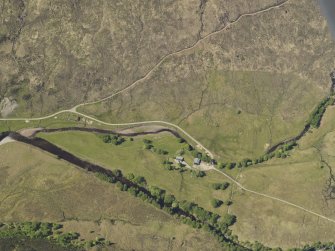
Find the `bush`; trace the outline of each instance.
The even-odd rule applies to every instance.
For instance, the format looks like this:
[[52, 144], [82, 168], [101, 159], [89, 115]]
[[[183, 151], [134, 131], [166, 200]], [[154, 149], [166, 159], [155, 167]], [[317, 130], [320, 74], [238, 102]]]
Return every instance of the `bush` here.
[[137, 176], [134, 180], [135, 183], [142, 185], [146, 185], [147, 184], [146, 179], [142, 176]]
[[213, 189], [218, 190], [220, 189], [223, 190], [227, 189], [229, 187], [229, 183], [227, 182], [223, 182], [225, 183], [215, 183], [212, 185]]
[[111, 177], [101, 173], [96, 173], [95, 176], [100, 179], [106, 182], [113, 183], [117, 182], [116, 181], [116, 178], [115, 177]]
[[203, 171], [198, 171], [196, 175], [196, 177], [202, 177], [206, 176], [206, 173]]
[[152, 144], [152, 141], [147, 139], [143, 139], [144, 144]]
[[311, 126], [311, 127], [318, 128], [320, 125], [321, 120], [326, 109], [328, 105], [330, 105], [333, 101], [334, 100], [329, 97], [326, 97], [325, 99], [321, 101], [317, 107], [315, 108], [307, 122], [307, 124]]
[[179, 138], [178, 141], [180, 143], [184, 143], [186, 141], [182, 138]]
[[216, 208], [220, 207], [223, 203], [224, 202], [218, 199], [212, 199], [211, 201], [211, 205], [215, 208]]
[[219, 183], [215, 183], [212, 185], [213, 189], [218, 190], [221, 188], [221, 184]]
[[234, 215], [229, 214], [225, 214], [221, 219], [223, 224], [227, 225], [225, 226], [230, 226], [234, 224], [236, 221], [236, 216]]
[[228, 169], [230, 169], [230, 170], [234, 168], [236, 165], [237, 164], [233, 162], [228, 164]]

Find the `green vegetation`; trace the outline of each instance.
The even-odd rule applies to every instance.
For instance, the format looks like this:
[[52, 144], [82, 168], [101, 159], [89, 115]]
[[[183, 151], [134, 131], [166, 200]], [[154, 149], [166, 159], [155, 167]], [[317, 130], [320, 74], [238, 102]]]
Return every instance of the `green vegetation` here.
[[226, 190], [229, 186], [230, 185], [229, 182], [225, 182], [223, 183], [215, 183], [212, 185], [213, 189], [218, 190]]
[[[199, 76], [199, 81], [188, 84], [187, 95], [178, 92], [180, 85], [174, 84], [167, 86], [162, 86], [163, 80], [156, 83], [151, 83], [150, 86], [154, 86], [150, 91], [150, 99], [142, 97], [143, 88], [149, 87], [149, 85], [139, 89], [134, 89], [134, 95], [132, 100], [126, 96], [122, 95], [116, 97], [107, 104], [90, 105], [80, 108], [81, 112], [93, 115], [104, 121], [119, 121], [123, 122], [141, 120], [162, 120], [178, 124], [218, 156], [223, 159], [231, 162], [248, 157], [254, 159], [264, 153], [264, 145], [278, 142], [284, 138], [292, 137], [299, 133], [304, 126], [307, 118], [306, 114], [309, 114], [315, 104], [325, 93], [308, 81], [303, 81], [294, 75], [286, 75], [260, 72], [227, 71], [217, 72], [210, 71], [205, 75], [209, 82], [205, 96], [206, 104], [198, 110], [193, 111], [201, 96], [200, 86], [204, 86], [203, 76]], [[162, 93], [171, 93], [171, 100], [161, 99]], [[163, 109], [153, 103], [169, 103]], [[121, 108], [122, 113], [109, 108], [114, 106]], [[235, 111], [239, 109], [243, 112], [238, 115]], [[280, 114], [285, 114], [286, 120], [282, 119]], [[299, 95], [299, 99], [290, 97]], [[289, 92], [282, 93], [288, 88]], [[286, 84], [283, 88], [283, 80]], [[271, 128], [271, 135], [268, 129]], [[198, 86], [193, 89], [194, 85]]]
[[314, 128], [319, 128], [321, 120], [328, 106], [334, 103], [334, 97], [329, 97], [329, 96], [325, 98], [319, 103], [310, 116], [307, 122], [307, 124]]
[[111, 143], [115, 145], [121, 145], [125, 140], [125, 138], [121, 137], [118, 135], [105, 135], [101, 137], [103, 138], [102, 139], [104, 143]]
[[212, 198], [211, 203], [214, 208], [216, 208], [220, 207], [223, 203], [223, 201], [217, 199], [213, 199]]
[[79, 239], [80, 235], [79, 233], [71, 232], [63, 233], [62, 230], [63, 226], [59, 224], [42, 222], [24, 222], [20, 223], [0, 223], [0, 239], [5, 239], [22, 237], [26, 237], [32, 239], [47, 239], [58, 244], [63, 247], [72, 248], [79, 248], [86, 247], [89, 242], [91, 247], [98, 246], [108, 246], [112, 244], [109, 241], [103, 240], [96, 242], [91, 241], [87, 242]]
[[[178, 200], [195, 201], [204, 208], [211, 210], [210, 199], [216, 197], [224, 201], [228, 200], [229, 192], [218, 195], [211, 188], [212, 183], [221, 183], [225, 181], [222, 177], [213, 172], [196, 171], [185, 167], [179, 167], [175, 161], [175, 157], [181, 149], [185, 148], [184, 157], [186, 163], [193, 164], [193, 156], [187, 149], [188, 143], [179, 143], [177, 138], [168, 133], [164, 133], [157, 135], [150, 135], [133, 137], [133, 141], [126, 140], [122, 145], [117, 146], [111, 145], [107, 148], [100, 138], [92, 133], [78, 132], [60, 132], [58, 133], [41, 133], [37, 135], [53, 143], [82, 158], [101, 165], [107, 168], [112, 167], [121, 169], [124, 174], [128, 174], [132, 173], [135, 176], [143, 176], [148, 183], [161, 188], [175, 195]], [[169, 152], [167, 155], [162, 155], [150, 150], [144, 149], [144, 139], [150, 140], [153, 147], [159, 149], [164, 149]], [[214, 210], [217, 213], [225, 213], [224, 207]]]
[[[334, 171], [335, 163], [334, 153], [335, 147], [334, 143], [335, 135], [335, 112], [334, 107], [329, 107], [324, 114], [320, 128], [312, 130], [296, 143], [300, 146], [298, 148], [291, 144], [283, 146], [283, 150], [289, 150], [290, 158], [278, 158], [274, 157], [270, 160], [248, 168], [240, 170], [239, 182], [244, 186], [252, 190], [274, 196], [294, 203], [305, 208], [334, 219], [335, 215], [332, 209], [335, 205], [333, 199], [327, 199], [327, 194], [333, 190], [334, 183], [331, 179], [330, 170]], [[335, 233], [333, 223], [308, 214], [304, 214], [299, 210], [279, 203], [241, 192], [236, 192], [233, 197], [233, 202], [229, 211], [238, 217], [238, 221], [233, 227], [233, 231], [244, 241], [253, 239], [272, 247], [279, 246], [286, 249], [300, 245], [295, 240], [303, 238], [305, 243], [310, 243], [310, 247], [317, 240], [326, 243], [333, 240]], [[247, 212], [244, 208], [253, 208], [258, 214]], [[276, 231], [270, 234], [266, 231], [276, 225]], [[305, 222], [304, 229], [301, 228], [301, 223]], [[315, 231], [316, 224], [319, 230]], [[290, 151], [293, 147], [295, 151]], [[326, 202], [328, 206], [323, 206]]]
[[[140, 198], [144, 201], [148, 202], [157, 207], [176, 217], [185, 223], [195, 228], [202, 228], [216, 237], [222, 244], [224, 248], [228, 248], [230, 250], [241, 250], [242, 246], [239, 245], [237, 239], [231, 237], [231, 232], [228, 228], [236, 222], [236, 216], [228, 214], [226, 214], [222, 217], [219, 215], [206, 210], [198, 205], [194, 203], [183, 200], [184, 201], [177, 201], [174, 195], [167, 194], [166, 191], [156, 186], [151, 186], [146, 183], [144, 177], [141, 177], [142, 182], [138, 182], [134, 175], [130, 174], [129, 175], [133, 180], [129, 180], [118, 170], [109, 173], [110, 175], [99, 173], [95, 174], [102, 180], [112, 183], [116, 183], [117, 187], [122, 191], [127, 191], [132, 195]], [[214, 208], [220, 207], [224, 202], [214, 198], [211, 203]]]
[[[43, 221], [47, 215], [49, 222], [61, 222], [63, 233], [74, 232], [81, 234], [79, 238], [88, 243], [97, 241], [96, 237], [105, 239], [113, 242], [113, 249], [136, 250], [140, 249], [151, 250], [162, 250], [166, 248], [166, 243], [173, 238], [176, 246], [175, 250], [179, 250], [181, 244], [190, 250], [207, 249], [216, 250], [220, 249], [220, 245], [213, 236], [200, 229], [195, 229], [180, 222], [160, 209], [156, 208], [127, 192], [122, 192], [120, 187], [104, 182], [90, 174], [79, 170], [75, 167], [50, 155], [24, 144], [16, 142], [0, 146], [0, 155], [7, 157], [1, 160], [0, 171], [0, 180], [1, 184], [0, 199], [8, 198], [1, 206], [0, 214], [2, 221], [8, 222]], [[12, 243], [7, 238], [5, 241], [0, 239], [0, 250], [10, 250], [5, 243]], [[142, 243], [147, 236], [158, 236], [155, 242]], [[165, 203], [169, 203], [170, 193], [165, 196]], [[41, 248], [41, 250], [51, 250], [55, 251], [60, 249]], [[100, 138], [96, 137], [97, 141], [104, 145]], [[109, 145], [113, 148], [123, 147], [123, 145], [119, 146]], [[14, 243], [20, 242], [23, 237]], [[140, 139], [139, 145], [143, 145]], [[120, 172], [113, 170], [115, 174]], [[34, 238], [32, 242], [38, 242]]]

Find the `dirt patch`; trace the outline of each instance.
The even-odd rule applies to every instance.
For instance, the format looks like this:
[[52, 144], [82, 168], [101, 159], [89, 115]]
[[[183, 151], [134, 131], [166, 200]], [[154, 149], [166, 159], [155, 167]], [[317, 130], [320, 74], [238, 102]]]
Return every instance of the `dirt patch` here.
[[1, 101], [0, 106], [0, 113], [2, 117], [6, 117], [14, 111], [18, 106], [17, 102], [14, 99], [6, 97]]
[[11, 137], [7, 136], [9, 137], [6, 137], [0, 141], [0, 146], [5, 144], [8, 143], [16, 141], [11, 138]]
[[25, 128], [27, 129], [23, 129], [18, 132], [23, 136], [28, 137], [32, 137], [37, 133], [42, 130], [44, 129], [42, 128]]
[[135, 126], [130, 128], [124, 129], [120, 129], [116, 130], [117, 132], [124, 133], [130, 133], [145, 132], [149, 132], [156, 131], [167, 128], [162, 126], [156, 125], [143, 125], [141, 126]]

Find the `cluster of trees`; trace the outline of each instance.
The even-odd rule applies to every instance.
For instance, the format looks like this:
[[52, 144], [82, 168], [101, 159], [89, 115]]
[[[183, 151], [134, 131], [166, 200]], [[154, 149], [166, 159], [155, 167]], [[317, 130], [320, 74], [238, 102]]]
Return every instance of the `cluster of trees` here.
[[152, 141], [147, 139], [143, 139], [143, 144], [144, 142], [145, 149], [149, 149], [153, 148], [153, 143], [152, 145], [153, 142]]
[[22, 223], [16, 223], [2, 224], [2, 228], [0, 232], [0, 238], [12, 237], [16, 237], [20, 236], [35, 239], [39, 238], [40, 239], [47, 238], [47, 237], [52, 235], [54, 230], [60, 229], [59, 224], [55, 225], [51, 223], [29, 222], [24, 222]]
[[163, 149], [155, 148], [152, 141], [147, 139], [145, 139], [143, 140], [144, 146], [144, 148], [148, 150], [151, 150], [156, 153], [163, 155], [167, 155], [169, 153], [168, 151]]
[[226, 200], [225, 202], [221, 200], [217, 199], [212, 199], [211, 201], [211, 205], [215, 208], [217, 208], [224, 204], [228, 206], [232, 204], [232, 201], [230, 200]]
[[210, 163], [212, 160], [210, 156], [207, 155], [209, 154], [203, 154], [203, 153], [196, 150], [190, 145], [188, 145], [188, 151], [191, 152], [191, 153], [194, 158], [198, 158], [205, 162]]
[[194, 177], [201, 178], [206, 176], [206, 173], [203, 171], [199, 171], [191, 170], [191, 176]]
[[140, 176], [136, 176], [133, 174], [129, 174], [126, 179], [119, 171], [118, 176], [116, 176], [116, 171], [112, 171], [109, 175], [101, 173], [95, 174], [102, 180], [112, 183], [116, 183], [117, 187], [122, 191], [126, 191], [136, 197], [140, 198], [144, 201], [148, 202], [157, 207], [165, 211], [189, 225], [195, 228], [202, 228], [217, 237], [220, 242], [222, 242], [223, 246], [232, 248], [236, 247], [240, 247], [235, 237], [231, 236], [231, 231], [227, 228], [236, 222], [236, 216], [227, 214], [222, 217], [215, 213], [206, 210], [195, 203], [189, 202], [184, 200], [180, 201], [176, 200], [175, 196], [156, 186], [149, 186], [146, 182], [144, 177]]
[[195, 150], [192, 151], [192, 155], [194, 158], [198, 158], [205, 162], [209, 163], [212, 160], [210, 156], [207, 155], [209, 154], [204, 154]]
[[98, 247], [96, 246], [100, 247], [109, 246], [113, 244], [109, 241], [108, 241], [101, 237], [97, 237], [95, 240], [91, 240], [86, 242], [85, 247], [86, 248], [88, 249], [94, 247]]
[[[12, 223], [4, 224], [0, 223], [0, 238], [18, 238], [16, 237], [35, 239], [47, 239], [52, 241], [63, 247], [74, 248], [78, 248], [86, 246], [87, 242], [79, 240], [80, 234], [75, 232], [71, 232], [63, 233], [62, 230], [63, 226], [60, 224], [44, 222], [24, 222], [20, 223]], [[93, 242], [91, 247], [99, 245], [100, 246], [110, 245], [109, 241], [104, 240], [99, 242]]]
[[221, 169], [228, 168], [229, 170], [233, 169], [236, 165], [236, 163], [234, 162], [229, 162], [231, 163], [222, 162], [224, 163], [220, 163], [218, 167]]
[[219, 164], [219, 168], [222, 169], [227, 168], [230, 170], [236, 167], [240, 168], [244, 168], [247, 167], [267, 161], [275, 157], [280, 158], [285, 158], [289, 156], [289, 152], [297, 146], [296, 140], [285, 144], [279, 148], [274, 152], [269, 153], [265, 154], [262, 156], [253, 160], [249, 158], [246, 158], [239, 162], [224, 162]]
[[119, 145], [123, 143], [124, 141], [125, 143], [125, 138], [121, 137], [118, 135], [104, 135], [102, 138], [103, 142], [106, 143], [111, 143], [115, 145]]
[[167, 155], [169, 152], [166, 150], [158, 148], [160, 149], [158, 149], [154, 147], [153, 146], [153, 150], [156, 154], [157, 153], [161, 155]]
[[325, 97], [327, 98], [323, 99], [313, 111], [309, 118], [307, 122], [307, 125], [310, 125], [311, 127], [318, 128], [320, 125], [321, 120], [325, 111], [328, 106], [334, 103], [334, 98], [332, 97]]
[[168, 160], [164, 160], [162, 164], [163, 164], [164, 168], [165, 169], [170, 171], [175, 170], [176, 170], [182, 173], [183, 172], [185, 172], [189, 170], [189, 169], [186, 168], [184, 164], [180, 163], [179, 162], [177, 166], [172, 164], [172, 162]]
[[213, 189], [218, 190], [224, 190], [228, 188], [230, 184], [231, 183], [225, 182], [221, 183], [215, 183], [212, 185]]
[[[324, 243], [318, 242], [311, 245], [305, 245], [304, 247], [300, 248], [292, 248], [287, 250], [290, 251], [312, 251], [325, 250], [323, 251], [330, 250], [335, 250], [335, 244], [334, 242]], [[244, 248], [245, 247], [249, 249], [248, 250], [267, 251], [283, 251], [283, 249], [279, 247], [275, 248], [271, 248], [267, 247], [261, 243], [256, 241], [255, 243], [252, 243], [248, 241], [247, 241], [243, 243]]]
[[311, 245], [306, 245], [302, 248], [299, 248], [289, 249], [289, 251], [309, 251], [326, 250], [335, 250], [335, 244], [334, 242], [330, 242], [326, 243], [317, 242]]

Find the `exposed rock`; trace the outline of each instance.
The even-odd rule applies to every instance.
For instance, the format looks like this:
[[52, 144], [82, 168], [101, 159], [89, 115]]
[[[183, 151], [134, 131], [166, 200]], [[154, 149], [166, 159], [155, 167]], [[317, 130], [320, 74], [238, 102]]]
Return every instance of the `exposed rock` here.
[[6, 117], [14, 111], [18, 106], [17, 101], [11, 98], [6, 97], [1, 101], [0, 106], [0, 113], [2, 117]]

